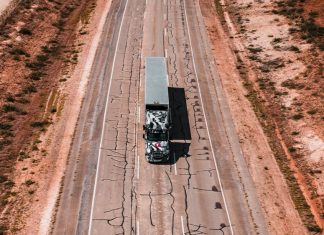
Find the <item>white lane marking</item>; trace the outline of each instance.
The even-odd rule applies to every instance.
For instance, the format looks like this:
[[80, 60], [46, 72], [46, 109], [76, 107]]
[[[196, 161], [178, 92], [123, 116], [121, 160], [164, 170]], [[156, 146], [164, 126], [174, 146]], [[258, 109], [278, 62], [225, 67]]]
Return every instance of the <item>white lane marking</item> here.
[[183, 216], [181, 216], [181, 222], [182, 230], [182, 234], [185, 235], [184, 227]]
[[140, 107], [138, 107], [138, 123], [140, 123]]
[[225, 195], [220, 176], [216, 160], [213, 145], [211, 139], [210, 132], [208, 126], [207, 118], [206, 117], [205, 110], [201, 94], [201, 91], [198, 77], [196, 67], [194, 56], [194, 52], [192, 46], [191, 37], [188, 22], [186, 7], [186, 0], [184, 0], [184, 9], [185, 13], [186, 23], [188, 34], [189, 42], [191, 50], [191, 55], [193, 62], [193, 66], [198, 87], [200, 100], [201, 101], [202, 109], [204, 116], [204, 120], [206, 124], [206, 128], [213, 157], [217, 175], [218, 180], [220, 187], [221, 192], [224, 202], [224, 204], [228, 220], [230, 228], [231, 234], [233, 235], [234, 233], [233, 228], [231, 223], [231, 219], [229, 213], [229, 212], [226, 201]]
[[137, 221], [136, 232], [137, 235], [140, 235], [139, 230], [139, 221]]
[[164, 35], [166, 38], [167, 34], [167, 28], [164, 28]]
[[166, 17], [167, 19], [165, 12], [164, 14], [164, 20], [166, 20]]
[[169, 57], [167, 56], [168, 52], [166, 48], [165, 51], [165, 58]]
[[164, 0], [164, 5], [168, 5], [166, 3], [166, 0]]
[[173, 156], [174, 160], [173, 158], [174, 162], [175, 174], [176, 176], [177, 174], [177, 169], [176, 160], [175, 153], [173, 153]]
[[110, 78], [105, 108], [102, 126], [103, 126], [102, 129], [100, 142], [98, 156], [96, 173], [95, 177], [95, 181], [92, 200], [90, 217], [89, 222], [88, 235], [91, 235], [92, 223], [93, 214], [94, 208], [95, 198], [97, 186], [98, 177], [99, 173], [99, 163], [100, 165], [102, 147], [103, 143], [106, 120], [107, 112], [109, 104], [109, 99], [111, 88], [112, 81], [115, 68], [116, 57], [118, 49], [120, 39], [121, 31], [123, 24], [128, 5], [129, 0], [126, 1], [125, 9], [123, 13], [122, 19], [119, 30], [118, 35], [116, 46], [116, 50], [115, 50]]
[[140, 168], [139, 161], [139, 155], [137, 155], [137, 179], [139, 179]]

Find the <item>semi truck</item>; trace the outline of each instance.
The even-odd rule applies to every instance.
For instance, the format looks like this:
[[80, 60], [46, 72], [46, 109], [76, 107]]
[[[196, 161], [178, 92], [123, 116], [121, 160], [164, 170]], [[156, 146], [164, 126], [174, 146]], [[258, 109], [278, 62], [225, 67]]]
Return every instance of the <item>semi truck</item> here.
[[164, 57], [146, 57], [145, 60], [145, 123], [143, 127], [144, 131], [145, 147], [145, 155], [148, 162], [164, 162], [169, 160], [170, 147], [169, 140], [169, 133], [171, 126], [171, 120], [168, 90], [168, 76], [167, 72], [166, 61]]

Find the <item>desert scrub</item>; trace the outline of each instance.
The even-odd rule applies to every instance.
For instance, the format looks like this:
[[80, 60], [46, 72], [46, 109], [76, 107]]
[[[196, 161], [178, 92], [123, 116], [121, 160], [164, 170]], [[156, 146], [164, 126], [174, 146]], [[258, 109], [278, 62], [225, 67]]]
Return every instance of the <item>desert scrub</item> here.
[[36, 181], [29, 179], [25, 181], [25, 185], [29, 187], [30, 186], [36, 183], [34, 182]]
[[293, 120], [299, 120], [303, 118], [305, 116], [301, 113], [296, 113], [298, 114], [294, 114], [292, 117]]
[[46, 119], [45, 121], [39, 121], [33, 122], [31, 123], [31, 127], [38, 128], [42, 128], [50, 124], [49, 123]]
[[24, 27], [20, 29], [19, 32], [21, 34], [26, 35], [30, 35], [28, 36], [32, 35], [31, 29], [30, 31], [28, 28]]
[[24, 87], [22, 91], [24, 94], [28, 94], [37, 92], [37, 88], [33, 85], [28, 85]]
[[20, 110], [19, 108], [14, 105], [10, 104], [4, 104], [2, 108], [3, 111], [6, 112], [19, 112]]

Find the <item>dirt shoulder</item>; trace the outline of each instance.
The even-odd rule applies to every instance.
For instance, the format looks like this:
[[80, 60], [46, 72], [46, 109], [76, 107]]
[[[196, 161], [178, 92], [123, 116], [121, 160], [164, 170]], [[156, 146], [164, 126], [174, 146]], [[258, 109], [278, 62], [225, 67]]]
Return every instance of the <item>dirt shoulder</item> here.
[[64, 171], [83, 95], [91, 65], [89, 59], [94, 56], [100, 33], [101, 16], [109, 7], [110, 1], [35, 1], [29, 0], [19, 5], [1, 27], [0, 44], [0, 107], [0, 150], [1, 172], [0, 176], [1, 200], [0, 233], [4, 231], [8, 234], [46, 234], [50, 226], [60, 188], [60, 184]]
[[[207, 0], [200, 0], [200, 4], [220, 75], [226, 92], [233, 117], [240, 139], [243, 152], [256, 187], [259, 198], [267, 221], [270, 234], [306, 234], [313, 231], [320, 231], [322, 226], [321, 178], [323, 162], [321, 158], [323, 149], [323, 112], [321, 102], [324, 99], [320, 96], [322, 88], [319, 71], [322, 65], [315, 60], [320, 61], [322, 57], [318, 41], [314, 49], [314, 44], [298, 39], [296, 35], [292, 34], [290, 28], [294, 28], [288, 19], [272, 12], [276, 6], [271, 2], [256, 2], [252, 4], [248, 1], [233, 1], [223, 2]], [[284, 82], [293, 78], [293, 89], [286, 87]], [[306, 137], [312, 139], [311, 144], [302, 141]]]

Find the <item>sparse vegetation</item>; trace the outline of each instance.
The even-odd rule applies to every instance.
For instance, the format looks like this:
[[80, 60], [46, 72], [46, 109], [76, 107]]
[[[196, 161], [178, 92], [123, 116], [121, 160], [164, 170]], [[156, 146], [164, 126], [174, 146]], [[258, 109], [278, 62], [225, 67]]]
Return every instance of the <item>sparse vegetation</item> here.
[[317, 113], [317, 109], [312, 109], [306, 112], [310, 115], [313, 115]]
[[7, 102], [15, 102], [15, 98], [10, 94], [9, 93], [6, 97]]
[[10, 104], [5, 104], [4, 106], [3, 104], [2, 110], [5, 112], [18, 112], [21, 110], [14, 105]]
[[292, 51], [299, 53], [300, 51], [301, 50], [297, 47], [292, 45], [292, 46], [289, 47], [289, 50]]
[[4, 123], [0, 123], [0, 130], [8, 130], [13, 126], [10, 124]]
[[304, 84], [300, 84], [296, 82], [291, 79], [289, 79], [281, 83], [281, 86], [284, 87], [291, 89], [300, 89], [304, 88]]
[[262, 51], [262, 48], [258, 47], [248, 47], [248, 50], [252, 53], [258, 53]]
[[282, 42], [282, 39], [280, 38], [274, 38], [272, 41], [273, 44], [276, 44]]
[[33, 122], [31, 123], [31, 127], [38, 128], [42, 128], [48, 125], [49, 123], [49, 122], [45, 120], [46, 121], [39, 121]]
[[293, 120], [299, 120], [303, 118], [305, 116], [301, 113], [296, 113], [298, 114], [294, 114], [292, 117]]
[[296, 152], [296, 148], [294, 147], [289, 147], [288, 150], [291, 154], [292, 153]]
[[27, 85], [27, 86], [23, 88], [23, 92], [24, 94], [28, 94], [37, 92], [37, 88], [33, 85]]
[[25, 181], [25, 185], [29, 187], [30, 186], [36, 183], [34, 182], [36, 181], [29, 179]]
[[24, 27], [20, 29], [19, 32], [21, 34], [26, 35], [30, 35], [28, 36], [32, 35], [31, 29], [30, 31], [28, 28]]
[[[46, 99], [50, 89], [55, 88], [59, 81], [54, 77], [61, 72], [65, 65], [61, 52], [61, 48], [71, 49], [79, 32], [75, 31], [80, 21], [81, 12], [86, 21], [89, 16], [89, 8], [94, 8], [93, 1], [57, 1], [53, 0], [43, 1], [26, 0], [20, 1], [15, 11], [6, 22], [1, 23], [0, 37], [1, 41], [1, 62], [5, 61], [2, 67], [2, 87], [0, 101], [0, 151], [1, 175], [10, 175], [15, 166], [17, 160], [21, 161], [34, 155], [29, 155], [31, 148], [39, 142], [30, 144], [50, 122], [41, 120], [31, 123], [34, 117], [41, 117], [44, 110]], [[0, 210], [9, 201], [14, 202], [14, 198], [8, 199], [12, 187], [15, 182], [4, 180], [0, 176]], [[17, 211], [17, 222], [24, 211], [21, 207], [22, 203], [10, 203], [9, 212], [14, 207]], [[49, 105], [49, 112], [46, 117], [56, 112], [57, 103]], [[16, 222], [10, 225], [10, 233], [17, 233]], [[20, 116], [28, 113], [23, 110], [32, 110], [27, 118]], [[69, 24], [66, 33], [63, 29], [66, 20]], [[3, 218], [12, 217], [9, 213], [4, 211]], [[32, 185], [34, 181], [25, 181], [26, 185]], [[37, 163], [38, 159], [31, 158], [30, 162]], [[33, 194], [34, 188], [30, 188], [29, 194]], [[2, 229], [0, 234], [9, 232]], [[74, 61], [77, 62], [77, 56], [74, 56]], [[51, 27], [53, 22], [56, 22], [55, 26]], [[57, 73], [51, 72], [57, 69]], [[51, 79], [42, 79], [46, 77]]]

